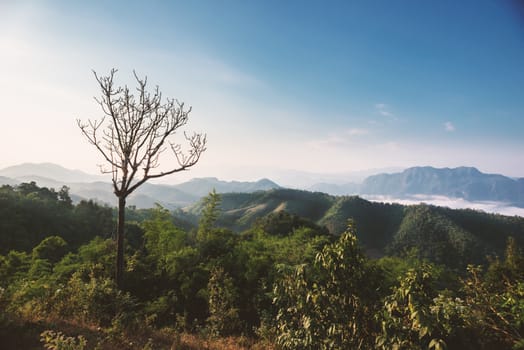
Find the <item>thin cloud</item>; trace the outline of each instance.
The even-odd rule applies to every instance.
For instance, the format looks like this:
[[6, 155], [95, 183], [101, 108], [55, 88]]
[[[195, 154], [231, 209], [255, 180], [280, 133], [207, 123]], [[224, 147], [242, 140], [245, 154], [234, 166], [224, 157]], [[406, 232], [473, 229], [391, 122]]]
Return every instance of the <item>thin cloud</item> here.
[[444, 123], [445, 130], [448, 132], [454, 132], [456, 130], [455, 126], [450, 122], [448, 121]]
[[307, 143], [311, 146], [318, 147], [325, 147], [332, 148], [343, 147], [348, 145], [355, 138], [360, 136], [369, 135], [370, 133], [369, 129], [359, 128], [350, 128], [339, 132], [335, 132], [330, 134], [322, 139], [313, 140]]
[[387, 104], [381, 103], [377, 103], [376, 105], [375, 103], [375, 108], [379, 114], [385, 117], [393, 118], [396, 116], [389, 110], [389, 106]]
[[350, 128], [352, 129], [347, 129], [345, 132], [346, 135], [351, 136], [357, 136], [370, 134], [368, 129], [358, 128]]

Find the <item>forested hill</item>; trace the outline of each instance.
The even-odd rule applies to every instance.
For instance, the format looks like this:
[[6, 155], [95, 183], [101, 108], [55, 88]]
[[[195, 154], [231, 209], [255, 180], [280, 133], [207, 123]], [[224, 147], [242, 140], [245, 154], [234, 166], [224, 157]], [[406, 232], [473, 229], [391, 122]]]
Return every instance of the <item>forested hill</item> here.
[[[502, 256], [508, 237], [513, 236], [519, 246], [524, 246], [524, 218], [489, 214], [472, 210], [456, 210], [426, 205], [408, 206], [370, 202], [357, 196], [333, 196], [321, 193], [287, 189], [275, 189], [250, 193], [222, 193], [217, 226], [231, 229], [239, 234], [263, 227], [264, 231], [285, 235], [302, 226], [319, 227], [337, 236], [345, 230], [350, 219], [355, 221], [360, 244], [373, 256], [381, 256], [385, 254], [401, 254], [414, 248], [419, 256], [437, 262], [453, 266], [461, 266], [468, 262], [482, 262], [488, 254]], [[33, 182], [15, 187], [7, 186], [0, 187], [0, 236], [2, 243], [0, 254], [13, 249], [28, 250], [50, 235], [60, 235], [75, 248], [97, 236], [110, 237], [114, 227], [111, 208], [84, 201], [74, 205], [65, 187], [57, 191], [38, 187]], [[189, 230], [196, 227], [203, 206], [202, 201], [189, 208], [172, 212], [174, 221], [179, 227]], [[151, 216], [154, 209], [138, 209], [128, 208], [129, 223], [139, 223]], [[127, 236], [131, 244], [140, 244], [140, 228], [130, 225]]]
[[[241, 232], [266, 221], [268, 216], [273, 219], [280, 216], [280, 220], [285, 220], [284, 213], [307, 219], [326, 228], [332, 233], [337, 235], [343, 232], [349, 219], [353, 219], [356, 223], [359, 241], [372, 254], [382, 255], [387, 252], [401, 252], [414, 248], [418, 249], [421, 255], [434, 261], [459, 265], [467, 261], [479, 262], [489, 254], [502, 255], [508, 236], [514, 236], [520, 244], [524, 244], [524, 218], [498, 215], [467, 209], [458, 210], [421, 204], [412, 206], [371, 202], [356, 196], [333, 196], [322, 193], [287, 189], [278, 189], [261, 192], [251, 193], [230, 193], [222, 195], [221, 212], [218, 222], [222, 226]], [[199, 203], [187, 209], [186, 214], [195, 221], [201, 211], [203, 203]]]

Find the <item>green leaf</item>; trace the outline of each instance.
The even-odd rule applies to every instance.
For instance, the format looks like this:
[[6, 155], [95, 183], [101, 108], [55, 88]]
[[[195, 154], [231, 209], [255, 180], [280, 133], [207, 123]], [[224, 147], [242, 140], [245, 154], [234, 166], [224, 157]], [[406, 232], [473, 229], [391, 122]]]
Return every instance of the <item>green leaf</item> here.
[[431, 340], [428, 346], [428, 349], [441, 350], [445, 350], [446, 348], [446, 343], [441, 339], [435, 338]]

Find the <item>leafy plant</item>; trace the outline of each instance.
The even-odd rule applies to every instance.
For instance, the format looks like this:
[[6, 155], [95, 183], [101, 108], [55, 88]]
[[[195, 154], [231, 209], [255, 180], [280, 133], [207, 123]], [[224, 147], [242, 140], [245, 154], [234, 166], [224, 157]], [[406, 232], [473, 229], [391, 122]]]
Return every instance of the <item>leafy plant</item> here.
[[286, 349], [341, 349], [369, 347], [373, 338], [372, 333], [374, 327], [372, 319], [374, 300], [372, 291], [377, 284], [377, 274], [366, 263], [366, 259], [358, 246], [353, 223], [350, 222], [346, 231], [335, 243], [326, 246], [317, 255], [313, 265], [303, 264], [284, 274], [281, 280], [277, 282], [274, 291], [274, 303], [278, 309], [276, 321], [277, 343]]
[[232, 278], [226, 273], [222, 267], [216, 267], [211, 271], [208, 285], [209, 305], [209, 311], [210, 315], [207, 320], [208, 326], [212, 334], [216, 336], [225, 336], [233, 334], [240, 331], [240, 320], [237, 307], [235, 305], [238, 298], [238, 294], [233, 284]]
[[41, 333], [41, 341], [46, 349], [51, 350], [82, 350], [86, 349], [87, 345], [87, 341], [81, 334], [77, 337], [72, 337], [66, 336], [61, 332], [56, 332], [52, 330], [47, 330]]

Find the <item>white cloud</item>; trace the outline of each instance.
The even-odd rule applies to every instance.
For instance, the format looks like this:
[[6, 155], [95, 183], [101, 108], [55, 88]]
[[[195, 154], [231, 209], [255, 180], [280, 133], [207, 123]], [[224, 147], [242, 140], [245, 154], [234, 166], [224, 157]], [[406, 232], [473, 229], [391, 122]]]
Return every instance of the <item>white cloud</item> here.
[[386, 104], [382, 103], [378, 103], [374, 105], [379, 114], [385, 117], [386, 117], [392, 118], [396, 116], [391, 112], [390, 113], [389, 106]]
[[444, 123], [445, 130], [449, 132], [454, 132], [456, 130], [455, 127], [452, 122], [448, 121]]

